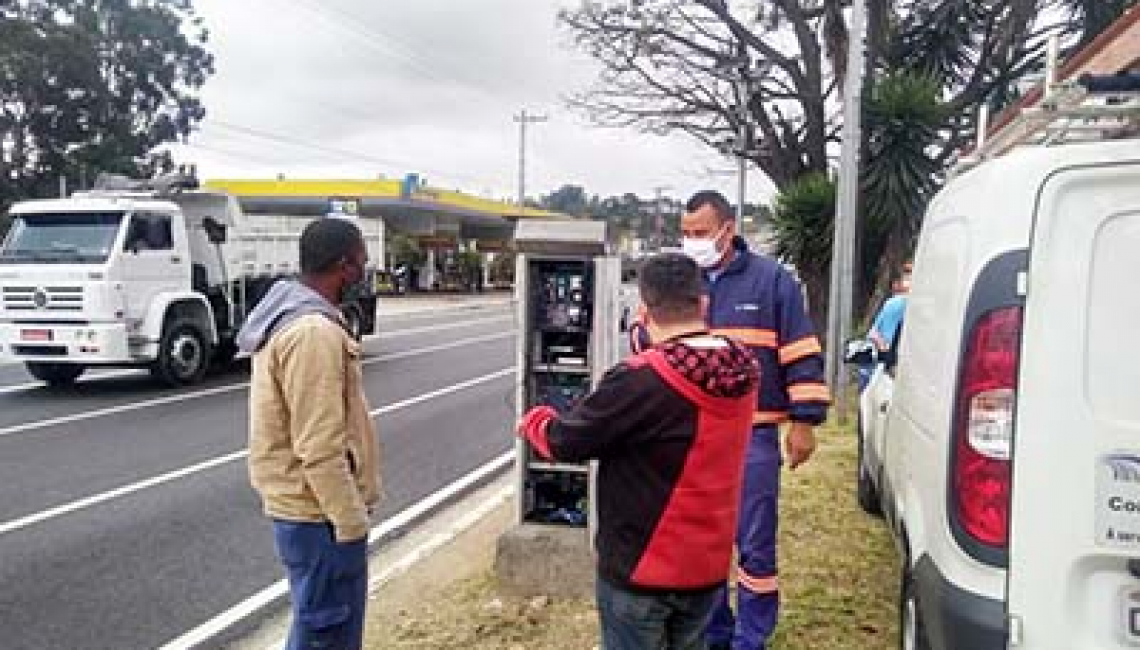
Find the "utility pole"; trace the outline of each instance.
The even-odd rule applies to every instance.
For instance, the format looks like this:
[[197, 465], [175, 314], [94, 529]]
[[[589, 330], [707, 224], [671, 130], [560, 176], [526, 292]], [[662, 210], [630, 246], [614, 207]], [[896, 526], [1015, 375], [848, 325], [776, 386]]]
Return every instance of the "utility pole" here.
[[719, 68], [721, 78], [731, 83], [735, 99], [736, 132], [731, 145], [726, 143], [722, 149], [723, 153], [735, 155], [737, 162], [738, 192], [736, 214], [738, 222], [743, 222], [747, 193], [748, 156], [757, 154], [759, 150], [753, 147], [753, 132], [751, 108], [756, 81], [768, 74], [770, 64], [762, 63], [754, 68], [745, 46], [741, 44], [731, 64]]
[[[743, 154], [738, 157], [738, 200], [736, 216], [738, 225], [743, 223], [745, 207], [747, 186], [747, 158]], [[742, 127], [740, 136], [741, 142], [747, 142], [747, 125]]]
[[513, 118], [520, 126], [519, 174], [518, 191], [518, 205], [520, 209], [525, 208], [526, 174], [526, 144], [527, 128], [528, 124], [532, 124], [546, 122], [549, 118], [544, 115], [527, 114], [526, 108]]
[[655, 209], [656, 213], [655, 236], [655, 247], [660, 250], [664, 243], [663, 234], [664, 216], [662, 203], [663, 199], [663, 192], [673, 189], [672, 186], [665, 185], [652, 188], [655, 194]]
[[734, 80], [734, 88], [736, 96], [738, 125], [737, 132], [736, 152], [738, 165], [738, 199], [736, 215], [738, 225], [743, 222], [747, 191], [747, 166], [751, 143], [751, 119], [750, 106], [752, 98], [752, 76], [751, 62], [742, 43], [740, 51], [740, 65], [737, 71], [738, 76]]
[[859, 157], [861, 141], [861, 103], [865, 65], [866, 0], [852, 0], [851, 24], [849, 32], [849, 50], [844, 92], [842, 146], [838, 185], [837, 210], [834, 232], [828, 316], [828, 347], [826, 359], [826, 377], [835, 394], [838, 418], [841, 423], [845, 422], [847, 402], [847, 373], [843, 371], [842, 356], [844, 343], [848, 337], [852, 311], [853, 270], [854, 248], [858, 217]]

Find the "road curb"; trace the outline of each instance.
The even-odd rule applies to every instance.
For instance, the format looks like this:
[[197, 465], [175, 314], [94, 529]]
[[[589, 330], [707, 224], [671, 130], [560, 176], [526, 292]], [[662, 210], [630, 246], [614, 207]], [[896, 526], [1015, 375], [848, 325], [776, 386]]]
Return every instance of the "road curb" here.
[[[160, 650], [183, 650], [227, 647], [251, 635], [271, 617], [281, 613], [288, 605], [288, 591], [282, 579], [232, 608], [162, 646]], [[443, 510], [491, 483], [504, 477], [513, 468], [514, 452], [508, 451], [424, 499], [408, 507], [372, 528], [368, 542], [370, 560], [384, 543], [398, 539]]]

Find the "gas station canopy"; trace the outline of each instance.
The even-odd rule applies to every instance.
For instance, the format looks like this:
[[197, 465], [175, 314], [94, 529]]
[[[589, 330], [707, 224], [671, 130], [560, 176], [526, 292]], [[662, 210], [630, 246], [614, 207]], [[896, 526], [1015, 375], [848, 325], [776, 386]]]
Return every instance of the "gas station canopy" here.
[[331, 212], [348, 212], [361, 217], [381, 217], [391, 229], [418, 235], [449, 235], [465, 239], [510, 240], [517, 221], [528, 219], [568, 219], [572, 217], [469, 195], [456, 191], [435, 189], [423, 185], [415, 174], [401, 180], [214, 179], [203, 182], [205, 188], [229, 193], [237, 198], [244, 211], [253, 214], [325, 215]]

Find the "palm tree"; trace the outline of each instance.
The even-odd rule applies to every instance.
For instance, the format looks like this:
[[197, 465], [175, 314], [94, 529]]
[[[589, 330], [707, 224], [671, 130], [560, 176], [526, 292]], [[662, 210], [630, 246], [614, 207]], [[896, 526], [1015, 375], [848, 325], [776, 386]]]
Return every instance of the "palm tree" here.
[[939, 128], [945, 118], [945, 105], [940, 99], [940, 83], [927, 73], [895, 72], [880, 77], [866, 97], [864, 110], [867, 125], [864, 164], [861, 171], [862, 220], [857, 300], [861, 299], [868, 311], [873, 311], [876, 300], [886, 289], [886, 280], [911, 254], [927, 202], [938, 188], [942, 169], [934, 154], [939, 137]]
[[833, 226], [836, 208], [836, 183], [824, 174], [809, 174], [793, 182], [776, 196], [770, 220], [774, 256], [779, 260], [795, 267], [804, 286], [807, 297], [810, 315], [818, 332], [826, 332], [829, 281]]

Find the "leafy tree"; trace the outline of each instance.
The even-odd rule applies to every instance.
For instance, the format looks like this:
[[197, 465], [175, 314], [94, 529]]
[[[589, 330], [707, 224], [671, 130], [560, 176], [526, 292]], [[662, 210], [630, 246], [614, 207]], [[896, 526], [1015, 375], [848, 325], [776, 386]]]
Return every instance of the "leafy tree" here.
[[213, 72], [213, 59], [204, 47], [208, 35], [189, 0], [23, 0], [0, 2], [0, 208], [23, 197], [54, 195], [62, 175], [72, 188], [102, 172], [139, 174], [170, 163], [147, 158], [155, 146], [187, 135], [206, 113], [195, 93]]
[[583, 187], [576, 185], [564, 185], [542, 199], [542, 204], [545, 209], [574, 216], [586, 216], [589, 205], [589, 199]]
[[497, 283], [506, 283], [513, 282], [515, 273], [516, 257], [514, 251], [505, 251], [494, 254], [491, 265], [491, 281]]
[[414, 236], [404, 233], [389, 231], [386, 248], [389, 264], [392, 268], [404, 265], [411, 267], [419, 267], [427, 261], [427, 254], [422, 249], [418, 241]]

